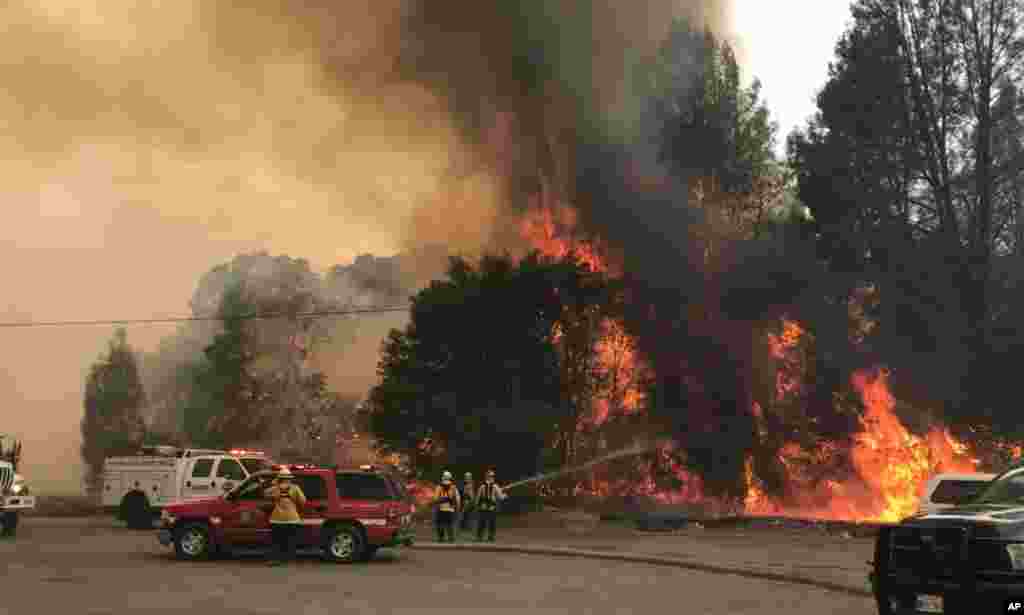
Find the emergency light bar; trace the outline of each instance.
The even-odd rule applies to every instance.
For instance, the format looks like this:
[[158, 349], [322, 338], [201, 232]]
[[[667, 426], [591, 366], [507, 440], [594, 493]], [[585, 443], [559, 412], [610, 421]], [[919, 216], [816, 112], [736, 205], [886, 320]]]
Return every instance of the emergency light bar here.
[[261, 457], [266, 456], [264, 451], [255, 451], [240, 449], [233, 449], [228, 452], [233, 456]]

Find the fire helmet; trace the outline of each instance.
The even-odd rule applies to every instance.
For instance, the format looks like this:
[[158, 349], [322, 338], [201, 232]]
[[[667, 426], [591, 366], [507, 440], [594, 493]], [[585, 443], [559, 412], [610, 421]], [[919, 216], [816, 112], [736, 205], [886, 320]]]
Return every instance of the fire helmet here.
[[442, 475], [442, 481], [448, 481], [452, 480], [453, 476], [451, 472], [449, 471], [444, 471]]
[[472, 480], [473, 477], [471, 472], [466, 472], [464, 475], [464, 479], [468, 480]]

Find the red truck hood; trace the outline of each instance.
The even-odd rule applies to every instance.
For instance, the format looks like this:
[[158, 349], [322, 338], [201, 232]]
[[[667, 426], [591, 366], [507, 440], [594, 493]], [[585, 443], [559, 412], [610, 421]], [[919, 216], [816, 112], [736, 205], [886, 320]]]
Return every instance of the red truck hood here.
[[192, 499], [175, 501], [165, 506], [165, 510], [169, 513], [174, 514], [179, 514], [185, 512], [195, 512], [209, 510], [218, 507], [222, 501], [222, 497], [204, 497]]

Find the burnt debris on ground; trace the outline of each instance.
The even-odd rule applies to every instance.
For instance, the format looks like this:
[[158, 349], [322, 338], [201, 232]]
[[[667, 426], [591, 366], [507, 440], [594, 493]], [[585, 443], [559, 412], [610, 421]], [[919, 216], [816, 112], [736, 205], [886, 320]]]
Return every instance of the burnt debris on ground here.
[[769, 529], [774, 528], [819, 531], [830, 534], [845, 535], [849, 537], [867, 537], [876, 535], [879, 528], [887, 524], [879, 523], [830, 520], [820, 520], [785, 517], [751, 516], [732, 516], [716, 518], [701, 518], [679, 513], [665, 512], [645, 512], [634, 515], [632, 520], [639, 531], [671, 531], [690, 528], [697, 529]]

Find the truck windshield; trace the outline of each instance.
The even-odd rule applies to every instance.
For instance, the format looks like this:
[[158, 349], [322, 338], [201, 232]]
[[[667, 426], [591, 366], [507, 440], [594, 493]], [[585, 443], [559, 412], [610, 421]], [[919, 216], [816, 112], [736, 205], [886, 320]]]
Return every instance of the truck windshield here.
[[992, 481], [984, 490], [974, 502], [981, 504], [1012, 505], [1024, 503], [1024, 468], [1019, 468], [1008, 472]]
[[243, 465], [249, 474], [271, 469], [271, 465], [267, 460], [259, 458], [244, 458], [239, 460]]

